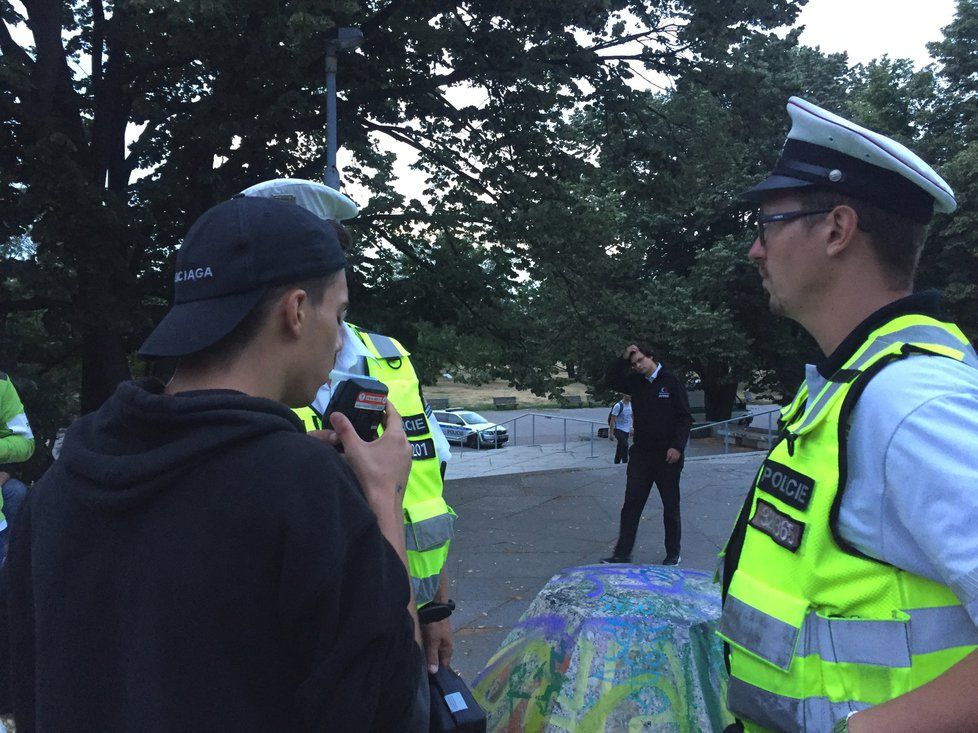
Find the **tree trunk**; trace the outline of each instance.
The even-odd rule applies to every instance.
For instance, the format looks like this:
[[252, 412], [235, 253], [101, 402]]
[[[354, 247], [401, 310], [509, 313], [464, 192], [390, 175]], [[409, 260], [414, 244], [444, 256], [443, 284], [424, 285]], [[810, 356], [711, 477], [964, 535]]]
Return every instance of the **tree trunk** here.
[[131, 378], [125, 336], [133, 331], [132, 314], [139, 308], [134, 279], [127, 271], [130, 236], [123, 219], [127, 212], [124, 208], [103, 204], [89, 208], [95, 215], [89, 215], [89, 230], [78, 234], [71, 243], [77, 248], [79, 265], [77, 273], [79, 288], [73, 303], [77, 327], [82, 339], [82, 362], [80, 408], [82, 415], [97, 409], [114, 393], [118, 384]]
[[730, 419], [732, 414], [732, 408], [735, 401], [737, 384], [717, 383], [712, 384], [704, 383], [704, 395], [706, 419], [710, 423]]
[[707, 422], [714, 422], [730, 419], [733, 405], [736, 399], [737, 382], [731, 380], [730, 369], [724, 364], [709, 360], [700, 374], [704, 391], [705, 415]]
[[99, 408], [115, 390], [119, 383], [131, 378], [122, 338], [108, 329], [95, 327], [83, 332], [80, 410], [83, 415]]

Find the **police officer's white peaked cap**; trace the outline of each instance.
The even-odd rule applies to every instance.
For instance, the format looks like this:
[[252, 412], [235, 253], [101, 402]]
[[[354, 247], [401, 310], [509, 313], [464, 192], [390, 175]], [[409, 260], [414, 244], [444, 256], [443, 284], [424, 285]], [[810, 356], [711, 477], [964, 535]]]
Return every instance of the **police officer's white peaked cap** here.
[[359, 206], [348, 197], [336, 190], [317, 181], [302, 179], [279, 178], [263, 182], [250, 187], [240, 193], [245, 196], [257, 196], [285, 200], [299, 205], [323, 219], [333, 219], [341, 221], [353, 218], [359, 214]]
[[749, 201], [760, 202], [770, 192], [816, 186], [861, 199], [921, 223], [929, 221], [934, 211], [945, 213], [954, 211], [956, 203], [952, 189], [929, 165], [903, 145], [797, 97], [791, 97], [786, 107], [793, 123], [780, 158], [770, 176], [743, 194]]

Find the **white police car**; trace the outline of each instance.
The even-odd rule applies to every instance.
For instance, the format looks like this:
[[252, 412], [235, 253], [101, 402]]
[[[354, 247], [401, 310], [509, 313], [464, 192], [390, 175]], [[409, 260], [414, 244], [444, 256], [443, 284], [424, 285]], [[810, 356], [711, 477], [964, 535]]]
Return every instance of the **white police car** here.
[[446, 438], [450, 443], [474, 447], [502, 447], [507, 443], [509, 438], [507, 428], [491, 422], [477, 413], [459, 408], [451, 408], [447, 410], [437, 410], [433, 413]]

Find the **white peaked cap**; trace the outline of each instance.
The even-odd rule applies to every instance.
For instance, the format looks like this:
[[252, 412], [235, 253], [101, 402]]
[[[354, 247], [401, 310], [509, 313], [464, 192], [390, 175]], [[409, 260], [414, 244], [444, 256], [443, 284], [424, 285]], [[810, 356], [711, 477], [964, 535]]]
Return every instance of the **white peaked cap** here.
[[252, 197], [263, 197], [283, 200], [295, 203], [323, 219], [331, 219], [342, 221], [356, 217], [360, 211], [358, 205], [344, 194], [320, 182], [303, 179], [280, 178], [259, 183], [242, 191], [241, 195]]
[[843, 193], [922, 223], [929, 221], [934, 211], [948, 213], [955, 211], [956, 203], [952, 189], [929, 165], [902, 144], [851, 122], [798, 97], [791, 97], [786, 105], [792, 124], [780, 158], [771, 175], [745, 193], [743, 198], [759, 202], [770, 192], [814, 186]]

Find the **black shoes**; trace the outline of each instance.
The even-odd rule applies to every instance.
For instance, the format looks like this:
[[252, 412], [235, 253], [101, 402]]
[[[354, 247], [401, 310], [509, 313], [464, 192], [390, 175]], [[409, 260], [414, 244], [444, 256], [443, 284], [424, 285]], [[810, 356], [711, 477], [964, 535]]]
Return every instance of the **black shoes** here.
[[631, 557], [613, 555], [610, 557], [600, 559], [600, 563], [605, 564], [626, 564], [631, 563]]
[[[600, 559], [600, 563], [605, 564], [627, 564], [632, 562], [632, 557], [613, 555], [609, 557]], [[679, 564], [681, 560], [681, 556], [678, 553], [674, 555], [667, 555], [661, 564], [665, 566], [675, 566]]]

